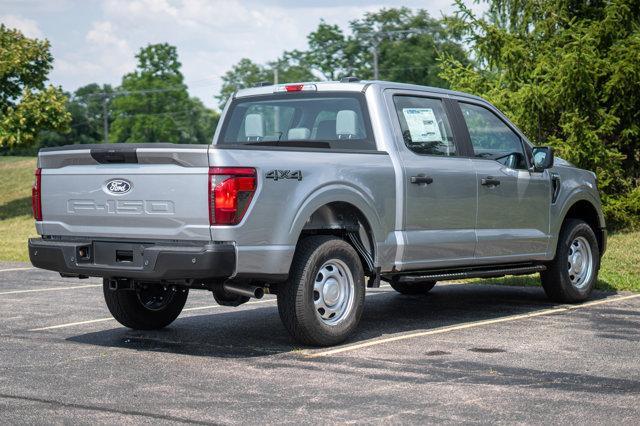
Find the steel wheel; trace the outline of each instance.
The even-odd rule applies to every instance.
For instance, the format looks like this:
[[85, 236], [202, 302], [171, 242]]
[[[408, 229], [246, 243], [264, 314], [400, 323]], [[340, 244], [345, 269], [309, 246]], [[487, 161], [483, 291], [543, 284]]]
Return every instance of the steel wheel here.
[[279, 315], [288, 332], [299, 342], [308, 345], [325, 346], [341, 343], [355, 330], [363, 312], [365, 297], [364, 273], [359, 255], [353, 247], [341, 238], [328, 235], [315, 235], [303, 238], [297, 246], [288, 281], [278, 288], [277, 298]]
[[589, 242], [582, 236], [577, 236], [572, 242], [568, 251], [568, 274], [572, 285], [579, 289], [583, 288], [590, 281], [593, 271], [593, 256]]
[[334, 325], [340, 322], [349, 315], [354, 306], [355, 286], [353, 277], [348, 267], [343, 261], [336, 259], [331, 259], [323, 264], [316, 275], [313, 294], [314, 304], [316, 313], [325, 324]]
[[600, 264], [600, 256], [597, 238], [592, 228], [582, 220], [569, 218], [565, 221], [559, 236], [556, 254], [553, 260], [546, 265], [547, 269], [541, 273], [543, 287], [548, 297], [555, 301], [565, 303], [576, 303], [586, 300], [590, 295], [596, 285], [598, 272]]

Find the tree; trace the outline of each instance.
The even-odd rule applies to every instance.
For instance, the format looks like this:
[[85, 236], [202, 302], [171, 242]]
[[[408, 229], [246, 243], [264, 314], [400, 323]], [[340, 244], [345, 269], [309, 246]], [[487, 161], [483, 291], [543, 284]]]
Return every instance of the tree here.
[[359, 55], [361, 64], [357, 74], [367, 78], [373, 78], [373, 57], [372, 50], [375, 44], [378, 44], [380, 79], [385, 80], [448, 88], [448, 82], [439, 76], [441, 70], [438, 56], [445, 55], [454, 58], [464, 65], [468, 63], [467, 55], [455, 33], [449, 28], [447, 19], [438, 20], [431, 17], [427, 11], [421, 9], [416, 11], [404, 7], [400, 8], [383, 9], [375, 13], [367, 13], [363, 19], [351, 22], [351, 27], [355, 39], [362, 40], [362, 51]]
[[[72, 117], [68, 132], [62, 132], [50, 130], [40, 131], [37, 140], [37, 147], [43, 147], [58, 146], [72, 144], [80, 144], [99, 143], [103, 142], [104, 111], [103, 102], [112, 96], [113, 90], [109, 84], [101, 86], [95, 83], [78, 88], [73, 94], [64, 94], [67, 98], [66, 108]], [[113, 119], [109, 111], [110, 107], [107, 103], [107, 123], [109, 126]]]
[[189, 98], [176, 48], [167, 43], [150, 45], [141, 49], [136, 56], [138, 60], [137, 69], [123, 77], [121, 87], [116, 90], [112, 102], [112, 108], [114, 119], [110, 136], [111, 142], [162, 142], [185, 143], [207, 143], [213, 134], [204, 135], [211, 126], [206, 119], [217, 120], [211, 111], [207, 110], [199, 101]]
[[264, 66], [244, 58], [222, 77], [223, 83], [222, 90], [216, 98], [222, 108], [231, 94], [240, 88], [253, 86], [264, 81], [273, 81], [273, 71], [277, 66], [279, 83], [316, 80], [338, 80], [347, 76], [356, 76], [362, 79], [373, 78], [373, 46], [377, 46], [381, 79], [443, 87], [447, 87], [449, 83], [440, 77], [439, 55], [445, 54], [463, 64], [469, 63], [466, 54], [459, 41], [459, 36], [448, 25], [448, 19], [438, 20], [431, 18], [425, 10], [413, 11], [407, 8], [393, 8], [365, 14], [363, 18], [350, 23], [351, 35], [346, 35], [340, 27], [321, 20], [316, 30], [307, 35], [308, 49], [284, 52], [281, 58]]
[[66, 98], [60, 88], [45, 85], [53, 60], [49, 50], [50, 46], [47, 40], [28, 39], [19, 31], [0, 24], [0, 147], [27, 146], [33, 143], [38, 133], [45, 128], [62, 131], [67, 130], [71, 117], [65, 108]]
[[222, 76], [222, 88], [219, 95], [216, 98], [220, 104], [220, 108], [223, 108], [227, 100], [233, 93], [242, 88], [255, 86], [257, 84], [264, 81], [270, 81], [272, 77], [263, 66], [257, 64], [246, 57], [241, 60]]
[[352, 54], [360, 52], [354, 44], [354, 40], [345, 36], [340, 26], [328, 24], [322, 19], [316, 30], [307, 35], [308, 47], [307, 51], [294, 51], [285, 53], [285, 56], [292, 58], [296, 60], [308, 69], [318, 72], [326, 80], [337, 80], [346, 74], [350, 74], [355, 62]]
[[640, 0], [522, 2], [518, 0], [493, 0], [485, 17], [477, 17], [459, 0], [457, 30], [467, 35], [475, 60], [473, 64], [465, 64], [447, 55], [442, 56], [442, 76], [454, 88], [483, 96], [501, 108], [535, 143], [553, 145], [561, 156], [580, 167], [592, 170], [597, 173], [609, 227], [636, 226], [640, 224], [640, 58]]
[[252, 87], [262, 82], [269, 83], [273, 82], [275, 75], [274, 73], [277, 68], [278, 76], [278, 82], [283, 83], [314, 80], [313, 75], [295, 56], [286, 54], [280, 58], [265, 65], [259, 65], [247, 58], [242, 59], [228, 71], [225, 74], [222, 78], [223, 84], [220, 94], [216, 96], [221, 109], [222, 109], [231, 95], [238, 90], [243, 88]]
[[307, 36], [309, 48], [304, 51], [295, 51], [284, 54], [297, 59], [301, 64], [328, 80], [337, 80], [346, 76], [356, 76], [362, 79], [370, 79], [374, 77], [374, 48], [378, 56], [379, 79], [443, 87], [447, 87], [448, 83], [439, 76], [440, 64], [437, 59], [442, 54], [447, 54], [464, 64], [468, 63], [465, 52], [455, 33], [448, 28], [448, 20], [438, 20], [433, 18], [424, 10], [413, 11], [407, 8], [391, 8], [372, 13], [366, 13], [362, 19], [355, 20], [350, 23], [351, 35], [347, 36], [338, 26], [321, 21], [316, 30]]

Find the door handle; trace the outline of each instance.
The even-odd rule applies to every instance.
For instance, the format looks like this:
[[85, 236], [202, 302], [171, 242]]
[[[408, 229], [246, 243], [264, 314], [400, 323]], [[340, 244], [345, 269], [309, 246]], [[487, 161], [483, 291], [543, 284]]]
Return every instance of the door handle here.
[[427, 176], [423, 174], [420, 174], [416, 176], [411, 176], [410, 181], [411, 183], [416, 184], [430, 184], [433, 182], [433, 178], [429, 176]]
[[500, 185], [500, 180], [497, 179], [491, 176], [487, 176], [486, 178], [482, 178], [481, 181], [481, 185], [486, 186], [496, 186]]

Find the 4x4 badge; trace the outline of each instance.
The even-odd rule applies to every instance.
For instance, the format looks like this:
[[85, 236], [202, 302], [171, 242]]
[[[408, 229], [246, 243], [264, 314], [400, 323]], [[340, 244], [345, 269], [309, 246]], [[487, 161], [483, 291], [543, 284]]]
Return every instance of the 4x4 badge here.
[[270, 179], [277, 181], [283, 179], [293, 179], [301, 181], [303, 176], [301, 170], [271, 170], [266, 173], [265, 178]]

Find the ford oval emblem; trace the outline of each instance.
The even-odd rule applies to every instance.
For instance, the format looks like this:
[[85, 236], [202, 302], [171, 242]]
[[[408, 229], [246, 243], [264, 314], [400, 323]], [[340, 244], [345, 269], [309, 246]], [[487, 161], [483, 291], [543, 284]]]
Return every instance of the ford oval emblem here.
[[122, 179], [113, 179], [108, 181], [107, 180], [105, 187], [106, 191], [112, 194], [118, 195], [128, 193], [131, 189], [132, 186], [130, 182]]

